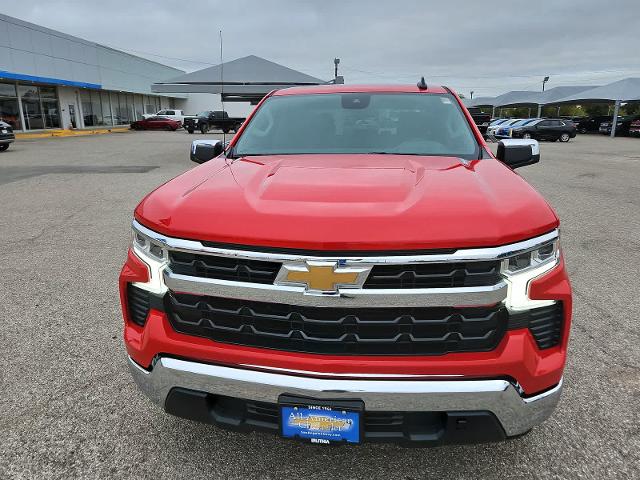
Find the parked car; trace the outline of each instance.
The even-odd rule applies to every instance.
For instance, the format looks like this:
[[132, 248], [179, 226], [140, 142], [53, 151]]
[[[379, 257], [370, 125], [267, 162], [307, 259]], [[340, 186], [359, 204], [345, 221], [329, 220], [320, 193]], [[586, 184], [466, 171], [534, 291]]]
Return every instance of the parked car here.
[[135, 130], [170, 130], [175, 131], [182, 126], [180, 121], [179, 121], [164, 117], [152, 117], [134, 122], [133, 122], [130, 127]]
[[171, 109], [163, 109], [154, 114], [147, 114], [143, 115], [144, 119], [150, 118], [155, 116], [159, 116], [169, 118], [173, 120], [178, 121], [182, 124], [184, 120], [185, 116], [183, 110]]
[[106, 115], [103, 117], [103, 121], [105, 125], [124, 125], [128, 123], [129, 123], [129, 121], [120, 116], [116, 115]]
[[515, 119], [511, 118], [513, 119], [506, 119], [503, 121], [498, 122], [494, 122], [493, 125], [490, 125], [487, 130], [487, 136], [495, 136], [495, 135], [500, 128], [511, 126], [518, 122], [522, 120], [523, 119]]
[[636, 137], [640, 137], [640, 120], [636, 120], [631, 123], [629, 131], [630, 136]]
[[613, 117], [604, 115], [597, 115], [593, 116], [589, 116], [574, 120], [574, 122], [576, 125], [578, 133], [584, 134], [589, 133], [598, 132], [601, 123], [604, 122], [611, 121]]
[[[631, 123], [636, 120], [640, 119], [640, 115], [628, 115], [626, 116], [619, 116], [617, 120], [615, 136], [629, 136]], [[612, 128], [612, 120], [600, 124], [599, 131], [602, 134], [610, 135]]]
[[483, 112], [479, 107], [469, 107], [468, 110], [474, 120], [475, 124], [483, 135], [486, 134], [489, 125], [491, 120], [491, 114]]
[[[130, 371], [143, 392], [170, 414], [244, 431], [256, 428], [315, 444], [396, 441], [421, 445], [499, 440], [524, 434], [551, 415], [561, 394], [571, 317], [571, 288], [560, 249], [557, 216], [539, 193], [512, 169], [540, 161], [537, 140], [501, 140], [495, 158], [464, 112], [460, 99], [450, 89], [420, 83], [416, 86], [325, 85], [283, 89], [269, 93], [228, 147], [218, 140], [196, 140], [189, 151], [199, 165], [147, 194], [134, 211], [132, 243], [119, 279], [125, 343]], [[394, 128], [383, 128], [373, 119], [394, 118]]]
[[3, 121], [0, 121], [0, 152], [5, 151], [9, 148], [10, 144], [15, 141], [15, 135], [12, 126], [7, 123]]
[[512, 129], [511, 134], [513, 138], [518, 138], [555, 141], [567, 142], [576, 136], [577, 129], [574, 123], [568, 120], [558, 119], [545, 119], [535, 120], [529, 124]]
[[527, 119], [520, 120], [508, 126], [500, 126], [496, 131], [494, 135], [497, 138], [510, 138], [512, 130], [521, 126], [524, 126], [533, 122], [539, 119], [535, 118]]
[[245, 118], [235, 117], [229, 117], [226, 111], [204, 111], [193, 117], [185, 117], [183, 127], [191, 134], [198, 130], [202, 133], [206, 133], [210, 130], [221, 130], [225, 133], [232, 131], [236, 132], [244, 122]]

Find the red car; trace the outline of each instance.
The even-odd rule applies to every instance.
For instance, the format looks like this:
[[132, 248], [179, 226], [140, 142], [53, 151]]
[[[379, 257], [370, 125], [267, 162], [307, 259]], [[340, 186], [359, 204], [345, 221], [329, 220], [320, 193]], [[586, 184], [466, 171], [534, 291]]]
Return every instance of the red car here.
[[640, 137], [640, 120], [635, 120], [637, 121], [632, 122], [630, 126], [629, 131], [630, 136], [636, 137]]
[[132, 244], [119, 281], [129, 368], [139, 387], [169, 414], [240, 430], [260, 429], [319, 444], [387, 441], [426, 444], [493, 441], [524, 434], [551, 415], [560, 397], [571, 321], [572, 294], [559, 243], [559, 220], [545, 199], [512, 169], [539, 161], [539, 149], [536, 140], [502, 140], [495, 158], [458, 96], [446, 87], [428, 86], [422, 81], [416, 86], [333, 85], [292, 88], [267, 94], [226, 148], [218, 141], [197, 140], [191, 147], [191, 159], [203, 164], [166, 183], [144, 198], [134, 212]]
[[155, 116], [145, 119], [136, 121], [131, 124], [131, 129], [138, 130], [166, 130], [175, 131], [179, 128], [181, 128], [181, 122], [165, 117]]

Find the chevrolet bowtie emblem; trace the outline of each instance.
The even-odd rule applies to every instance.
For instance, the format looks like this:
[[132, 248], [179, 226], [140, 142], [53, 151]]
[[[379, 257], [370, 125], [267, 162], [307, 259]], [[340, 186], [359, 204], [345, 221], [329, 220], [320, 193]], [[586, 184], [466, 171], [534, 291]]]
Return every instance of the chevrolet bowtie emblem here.
[[306, 262], [288, 263], [283, 264], [275, 282], [276, 285], [289, 285], [302, 286], [306, 287], [305, 292], [314, 293], [337, 293], [340, 287], [351, 288], [357, 288], [362, 286], [371, 267], [363, 266], [353, 267], [339, 266], [337, 261], [307, 261]]

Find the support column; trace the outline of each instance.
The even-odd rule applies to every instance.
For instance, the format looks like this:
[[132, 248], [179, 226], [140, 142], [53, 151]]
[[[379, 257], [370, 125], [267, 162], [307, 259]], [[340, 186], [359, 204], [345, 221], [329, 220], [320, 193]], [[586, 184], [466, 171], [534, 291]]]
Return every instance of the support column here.
[[23, 108], [22, 104], [22, 100], [20, 92], [17, 81], [15, 84], [16, 90], [16, 96], [18, 104], [19, 114], [21, 122], [22, 127], [22, 131], [25, 132], [27, 131], [27, 126], [25, 120]]
[[616, 100], [614, 108], [613, 118], [611, 128], [611, 135], [610, 133], [611, 138], [614, 138], [615, 136], [616, 129], [619, 111], [621, 100]]
[[537, 114], [537, 118], [541, 118], [542, 110], [542, 105], [540, 104], [538, 105]]

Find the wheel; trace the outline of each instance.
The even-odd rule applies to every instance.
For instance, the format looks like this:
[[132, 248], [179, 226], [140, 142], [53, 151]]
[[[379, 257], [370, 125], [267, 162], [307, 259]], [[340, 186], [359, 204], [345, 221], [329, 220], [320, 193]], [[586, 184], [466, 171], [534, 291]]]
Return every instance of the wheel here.
[[222, 130], [224, 134], [228, 134], [230, 131], [230, 129], [229, 128], [226, 128], [222, 129]]
[[525, 139], [530, 139], [532, 138], [530, 133], [523, 133], [523, 134], [522, 138]]
[[202, 134], [206, 134], [208, 130], [207, 126], [206, 125], [202, 125], [200, 128], [200, 130]]
[[564, 143], [568, 142], [570, 139], [570, 135], [567, 133], [562, 133], [559, 138], [560, 141]]
[[582, 134], [586, 134], [587, 133], [587, 129], [585, 128], [581, 128], [577, 131]]
[[167, 125], [165, 128], [166, 131], [175, 131], [175, 128], [172, 127]]
[[191, 128], [187, 129], [187, 130], [189, 134], [193, 134], [194, 133], [194, 129], [192, 128]]
[[8, 149], [10, 144], [4, 144], [0, 145], [0, 152], [5, 151]]

